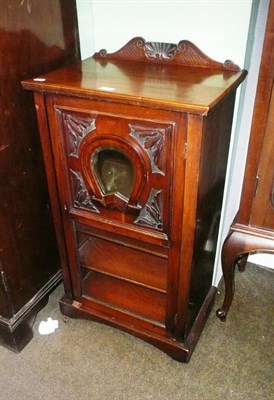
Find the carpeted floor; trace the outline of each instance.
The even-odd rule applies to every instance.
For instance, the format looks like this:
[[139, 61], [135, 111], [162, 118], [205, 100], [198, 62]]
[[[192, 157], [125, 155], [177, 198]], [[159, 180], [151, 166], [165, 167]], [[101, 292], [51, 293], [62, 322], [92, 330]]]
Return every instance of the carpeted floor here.
[[[274, 273], [250, 264], [244, 274], [236, 273], [236, 295], [226, 323], [220, 322], [215, 316], [215, 311], [223, 298], [223, 287], [220, 288], [221, 294], [217, 296], [215, 305], [189, 364], [178, 363], [150, 345], [118, 330], [89, 321], [70, 319], [68, 323], [64, 323], [58, 307], [58, 301], [62, 294], [62, 286], [58, 287], [50, 297], [48, 305], [38, 314], [34, 329], [34, 338], [20, 354], [15, 354], [0, 346], [0, 398], [4, 400], [143, 400], [151, 399], [158, 400], [274, 400]], [[39, 323], [49, 317], [59, 320], [59, 329], [51, 335], [41, 336], [37, 330]]]

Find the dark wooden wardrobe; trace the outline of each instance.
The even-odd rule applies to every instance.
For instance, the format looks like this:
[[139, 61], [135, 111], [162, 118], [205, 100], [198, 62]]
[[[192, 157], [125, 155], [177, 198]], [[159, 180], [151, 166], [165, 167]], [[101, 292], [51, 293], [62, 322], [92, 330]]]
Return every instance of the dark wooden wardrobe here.
[[22, 89], [21, 80], [79, 60], [79, 46], [77, 17], [75, 0], [0, 0], [0, 344], [19, 352], [32, 337], [32, 326], [35, 315], [45, 304], [49, 293], [61, 279], [60, 268], [48, 192], [32, 94]]

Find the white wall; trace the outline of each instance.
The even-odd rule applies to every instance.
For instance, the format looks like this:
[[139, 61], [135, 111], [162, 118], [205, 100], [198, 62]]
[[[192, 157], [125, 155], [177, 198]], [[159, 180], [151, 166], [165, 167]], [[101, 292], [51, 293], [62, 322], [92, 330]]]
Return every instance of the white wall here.
[[[139, 35], [148, 41], [158, 41], [176, 43], [183, 39], [187, 39], [193, 42], [210, 57], [223, 62], [228, 58], [244, 68], [246, 60], [246, 49], [248, 45], [249, 27], [253, 9], [253, 20], [254, 18], [254, 2], [256, 10], [260, 6], [261, 19], [260, 23], [261, 29], [257, 28], [256, 34], [259, 39], [263, 36], [264, 20], [264, 11], [268, 5], [268, 0], [254, 0], [252, 10], [252, 0], [146, 0], [77, 0], [82, 58], [87, 58], [104, 47], [109, 53], [118, 50], [132, 38]], [[224, 202], [224, 211], [222, 217], [213, 284], [217, 284], [221, 276], [220, 253], [221, 246], [230, 225], [238, 209], [248, 138], [248, 114], [253, 107], [252, 100], [258, 67], [254, 64], [253, 71], [249, 77], [249, 83], [246, 90], [247, 98], [251, 100], [249, 107], [244, 111], [241, 105], [244, 99], [242, 95], [239, 108], [238, 103], [240, 89], [238, 92], [229, 161], [229, 176], [226, 186], [226, 194]], [[257, 57], [260, 51], [260, 39], [258, 41]], [[249, 51], [251, 55], [253, 39], [252, 38]], [[237, 117], [238, 108], [241, 111]]]
[[140, 36], [149, 41], [159, 41], [177, 43], [182, 39], [191, 40], [209, 56], [220, 61], [230, 58], [235, 62], [242, 66], [244, 62], [252, 0], [150, 0], [77, 0], [77, 4], [82, 52], [82, 58], [86, 58], [102, 48], [106, 48], [110, 52], [117, 50], [132, 38], [136, 36]]
[[76, 0], [77, 7], [78, 21], [80, 40], [81, 51], [81, 55], [82, 59], [84, 59], [92, 55], [95, 51], [94, 40], [95, 40], [94, 29], [94, 23], [93, 4], [93, 0]]

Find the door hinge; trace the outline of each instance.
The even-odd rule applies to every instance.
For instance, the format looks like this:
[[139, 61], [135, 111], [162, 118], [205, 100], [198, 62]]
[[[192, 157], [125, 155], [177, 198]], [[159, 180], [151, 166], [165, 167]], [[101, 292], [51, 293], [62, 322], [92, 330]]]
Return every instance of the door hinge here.
[[1, 270], [1, 274], [0, 275], [1, 275], [1, 279], [5, 292], [8, 292], [8, 287], [6, 277], [4, 271]]
[[258, 176], [256, 176], [256, 179], [254, 193], [254, 197], [256, 197], [258, 191], [258, 187], [260, 179], [260, 177]]
[[177, 326], [178, 322], [178, 316], [177, 312], [174, 316], [174, 326]]
[[184, 160], [186, 160], [187, 156], [187, 148], [188, 146], [187, 141], [184, 145]]

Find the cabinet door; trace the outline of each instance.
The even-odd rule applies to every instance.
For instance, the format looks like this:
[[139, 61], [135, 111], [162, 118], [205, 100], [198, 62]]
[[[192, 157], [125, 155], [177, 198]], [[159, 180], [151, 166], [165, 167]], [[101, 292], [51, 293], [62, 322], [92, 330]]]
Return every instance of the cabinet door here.
[[262, 227], [267, 229], [274, 230], [274, 134], [273, 130], [274, 122], [274, 94], [272, 90], [271, 100], [266, 127], [265, 135], [262, 147], [260, 160], [257, 177], [257, 187], [255, 191], [255, 196], [252, 209], [250, 223], [255, 226]]
[[[170, 283], [169, 268], [176, 269], [178, 264], [170, 266], [169, 252], [173, 242], [178, 241], [178, 223], [171, 224], [174, 181], [178, 182], [182, 190], [176, 190], [176, 204], [183, 204], [183, 190], [184, 164], [183, 153], [186, 130], [186, 117], [181, 114], [92, 100], [49, 96], [48, 101], [48, 109], [51, 135], [59, 193], [62, 206], [63, 221], [74, 297], [80, 302], [103, 312], [108, 312], [106, 308], [112, 308], [111, 314], [119, 312], [165, 325], [166, 318], [168, 287], [174, 288], [174, 283]], [[177, 150], [181, 156], [177, 162], [181, 169], [177, 171], [174, 167]], [[181, 207], [177, 207], [177, 220], [182, 221]], [[177, 246], [174, 258], [179, 260], [179, 246]], [[176, 279], [176, 270], [171, 279]]]

